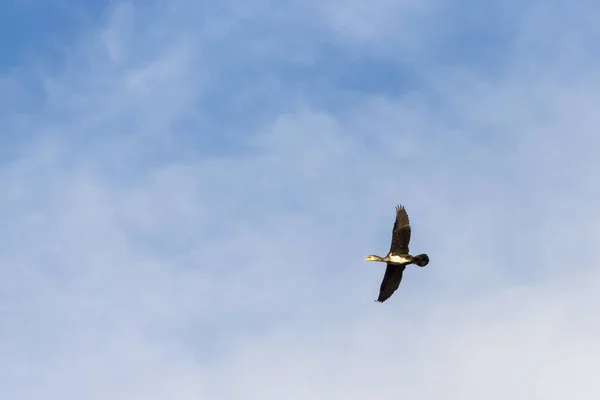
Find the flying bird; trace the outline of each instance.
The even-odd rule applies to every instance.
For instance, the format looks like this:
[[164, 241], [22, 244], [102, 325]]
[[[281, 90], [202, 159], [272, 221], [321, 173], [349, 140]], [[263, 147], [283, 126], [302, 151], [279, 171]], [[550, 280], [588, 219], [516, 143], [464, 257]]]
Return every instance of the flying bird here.
[[425, 267], [429, 262], [429, 258], [427, 254], [421, 254], [414, 256], [409, 255], [409, 245], [411, 234], [411, 228], [407, 212], [403, 206], [399, 205], [396, 208], [396, 217], [393, 229], [391, 245], [389, 252], [384, 258], [376, 255], [370, 255], [365, 258], [366, 261], [371, 261], [386, 262], [387, 266], [383, 280], [380, 287], [379, 297], [376, 301], [381, 303], [385, 301], [396, 291], [400, 284], [406, 266], [410, 264], [415, 264], [421, 267]]

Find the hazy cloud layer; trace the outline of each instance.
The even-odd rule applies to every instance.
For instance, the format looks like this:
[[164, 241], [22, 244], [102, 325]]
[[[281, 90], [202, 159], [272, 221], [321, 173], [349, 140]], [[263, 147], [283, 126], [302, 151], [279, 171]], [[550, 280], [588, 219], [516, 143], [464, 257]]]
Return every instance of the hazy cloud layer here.
[[[229, 1], [208, 5], [182, 0], [174, 2], [124, 2], [62, 11], [84, 16], [49, 45], [43, 25], [30, 41], [21, 40], [2, 64], [0, 83], [1, 178], [0, 311], [4, 321], [0, 336], [0, 397], [8, 399], [401, 399], [591, 399], [600, 395], [598, 380], [600, 259], [597, 247], [600, 161], [598, 56], [599, 10], [591, 1], [564, 8], [559, 2], [491, 3], [489, 11], [480, 5], [445, 1], [299, 2]], [[405, 203], [413, 224], [412, 251], [431, 255], [428, 268], [408, 268], [400, 289], [384, 304], [374, 303], [385, 266], [361, 261], [366, 254], [387, 252], [395, 206]]]

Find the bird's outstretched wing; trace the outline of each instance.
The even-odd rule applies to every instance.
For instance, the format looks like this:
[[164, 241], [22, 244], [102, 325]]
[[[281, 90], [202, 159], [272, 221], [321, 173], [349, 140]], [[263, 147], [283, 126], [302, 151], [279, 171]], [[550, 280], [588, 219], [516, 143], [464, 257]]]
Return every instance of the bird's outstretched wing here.
[[387, 266], [383, 280], [380, 287], [380, 292], [377, 301], [379, 302], [383, 302], [389, 298], [398, 288], [402, 279], [403, 273], [405, 266], [403, 265], [393, 264], [387, 263]]
[[396, 208], [396, 218], [393, 229], [390, 251], [393, 254], [409, 254], [409, 245], [411, 234], [411, 229], [409, 219], [406, 211], [404, 207], [399, 204]]

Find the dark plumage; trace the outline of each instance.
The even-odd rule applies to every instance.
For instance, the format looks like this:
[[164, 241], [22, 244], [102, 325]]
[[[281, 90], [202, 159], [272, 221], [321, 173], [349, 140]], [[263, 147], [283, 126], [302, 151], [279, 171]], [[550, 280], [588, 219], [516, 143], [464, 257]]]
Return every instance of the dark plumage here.
[[380, 292], [377, 301], [382, 303], [389, 298], [398, 288], [402, 279], [404, 270], [408, 264], [415, 264], [424, 268], [429, 262], [429, 257], [425, 254], [420, 254], [412, 257], [409, 253], [409, 246], [411, 235], [411, 227], [407, 212], [404, 207], [400, 205], [396, 207], [396, 217], [393, 229], [390, 249], [386, 257], [381, 257], [374, 255], [367, 256], [366, 261], [373, 261], [386, 262], [387, 265], [383, 280], [380, 287]]

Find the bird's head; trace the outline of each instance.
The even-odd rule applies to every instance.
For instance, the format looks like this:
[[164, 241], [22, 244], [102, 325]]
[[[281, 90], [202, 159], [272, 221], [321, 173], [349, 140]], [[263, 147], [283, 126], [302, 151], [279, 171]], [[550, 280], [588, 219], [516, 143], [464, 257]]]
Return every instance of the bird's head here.
[[382, 261], [382, 258], [376, 255], [369, 255], [364, 259], [367, 261]]
[[415, 256], [414, 255], [415, 263], [415, 264], [421, 267], [425, 267], [429, 262], [429, 258], [427, 254], [420, 254]]

